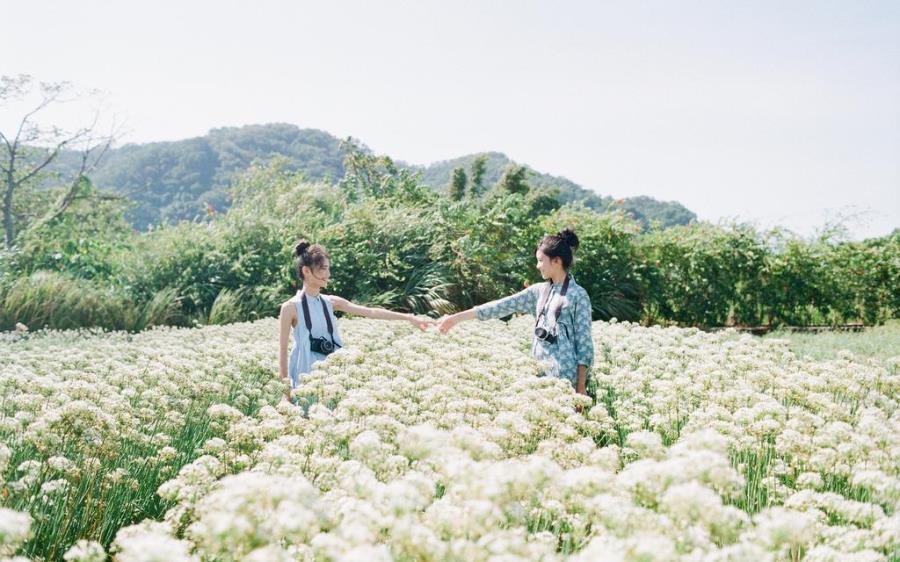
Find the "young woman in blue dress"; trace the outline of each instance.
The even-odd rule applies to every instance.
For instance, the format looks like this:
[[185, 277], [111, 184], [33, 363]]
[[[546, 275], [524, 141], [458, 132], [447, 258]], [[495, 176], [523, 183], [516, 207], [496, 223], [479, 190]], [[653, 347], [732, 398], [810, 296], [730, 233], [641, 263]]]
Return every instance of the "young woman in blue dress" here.
[[[423, 331], [434, 324], [434, 320], [419, 318], [411, 314], [400, 313], [378, 308], [357, 305], [346, 299], [333, 295], [325, 295], [320, 291], [327, 286], [330, 275], [330, 257], [321, 245], [302, 240], [296, 244], [294, 251], [296, 273], [303, 286], [295, 296], [282, 304], [279, 319], [280, 330], [279, 345], [279, 374], [283, 380], [290, 379], [291, 389], [297, 386], [300, 376], [309, 372], [315, 364], [327, 358], [329, 354], [343, 346], [334, 311], [376, 319], [407, 321]], [[288, 344], [292, 334], [295, 342], [289, 358]], [[284, 396], [290, 402], [290, 389]]]
[[569, 272], [574, 260], [574, 252], [579, 245], [578, 236], [568, 228], [555, 235], [544, 236], [536, 250], [536, 266], [541, 276], [546, 282], [532, 285], [516, 294], [497, 300], [442, 318], [439, 324], [441, 332], [446, 333], [459, 322], [472, 319], [485, 320], [508, 316], [514, 313], [532, 313], [536, 319], [531, 351], [533, 356], [546, 364], [545, 374], [567, 380], [579, 394], [586, 394], [587, 371], [593, 363], [594, 351], [591, 331], [592, 325], [591, 302], [586, 290], [577, 284]]

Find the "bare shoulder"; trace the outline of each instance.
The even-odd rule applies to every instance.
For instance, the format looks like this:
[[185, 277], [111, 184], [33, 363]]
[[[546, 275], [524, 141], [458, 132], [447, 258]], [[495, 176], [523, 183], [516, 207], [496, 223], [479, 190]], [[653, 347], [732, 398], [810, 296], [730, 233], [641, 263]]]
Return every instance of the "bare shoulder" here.
[[290, 317], [296, 313], [295, 302], [296, 302], [294, 298], [292, 298], [282, 303], [280, 310], [282, 316], [287, 315]]
[[332, 306], [335, 310], [344, 311], [349, 302], [345, 299], [336, 295], [322, 295], [331, 302]]

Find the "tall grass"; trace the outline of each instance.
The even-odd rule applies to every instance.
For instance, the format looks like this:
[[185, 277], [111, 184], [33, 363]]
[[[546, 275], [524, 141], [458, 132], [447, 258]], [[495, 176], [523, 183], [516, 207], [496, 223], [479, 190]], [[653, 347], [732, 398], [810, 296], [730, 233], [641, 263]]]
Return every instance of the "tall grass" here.
[[42, 328], [55, 329], [74, 329], [88, 326], [111, 330], [139, 331], [157, 325], [182, 325], [186, 322], [181, 312], [180, 299], [174, 289], [165, 288], [156, 292], [147, 303], [137, 303], [123, 290], [113, 287], [102, 287], [88, 280], [76, 278], [53, 272], [40, 271], [13, 281], [9, 286], [0, 288], [0, 330], [13, 330], [18, 322], [33, 330]]
[[141, 307], [140, 312], [135, 318], [132, 327], [135, 331], [162, 325], [177, 325], [184, 324], [184, 317], [180, 306], [181, 299], [175, 288], [164, 288], [154, 294], [150, 301]]
[[94, 326], [110, 329], [129, 329], [130, 299], [112, 289], [102, 288], [87, 281], [48, 272], [37, 272], [29, 276], [17, 279], [3, 291], [0, 303], [0, 329], [13, 329], [18, 322], [32, 328], [72, 329], [84, 326]]

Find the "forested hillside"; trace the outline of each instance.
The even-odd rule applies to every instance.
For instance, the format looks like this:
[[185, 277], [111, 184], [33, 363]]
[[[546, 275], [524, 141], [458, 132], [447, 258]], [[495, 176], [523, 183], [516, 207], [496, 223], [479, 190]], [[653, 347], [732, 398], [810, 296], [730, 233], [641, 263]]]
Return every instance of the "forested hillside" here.
[[[111, 151], [92, 176], [95, 185], [124, 195], [134, 203], [127, 216], [132, 225], [143, 230], [150, 224], [194, 219], [212, 210], [219, 212], [231, 207], [226, 190], [235, 173], [245, 170], [254, 162], [268, 162], [276, 158], [282, 159], [289, 170], [302, 171], [308, 180], [335, 181], [343, 176], [341, 140], [326, 132], [314, 129], [304, 129], [288, 124], [268, 124], [213, 129], [206, 136], [183, 140], [140, 144], [128, 144]], [[664, 227], [687, 224], [697, 216], [678, 202], [661, 202], [646, 196], [618, 199], [608, 194], [600, 195], [565, 178], [542, 173], [529, 169], [526, 180], [532, 187], [553, 190], [561, 203], [581, 201], [590, 208], [601, 210], [616, 206], [632, 213], [637, 221], [645, 228], [655, 219]], [[474, 154], [425, 166], [400, 165], [421, 173], [424, 184], [445, 191], [454, 168], [461, 167], [468, 169], [479, 155]], [[485, 165], [484, 184], [488, 188], [500, 180], [506, 168], [515, 162], [501, 152], [484, 153]], [[55, 166], [62, 173], [77, 166], [77, 154], [61, 154]]]

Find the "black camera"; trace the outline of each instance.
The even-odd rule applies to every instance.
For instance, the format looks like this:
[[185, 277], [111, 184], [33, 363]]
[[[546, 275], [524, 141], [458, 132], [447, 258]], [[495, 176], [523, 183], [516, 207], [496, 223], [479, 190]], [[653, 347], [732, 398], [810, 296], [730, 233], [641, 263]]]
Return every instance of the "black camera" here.
[[335, 351], [335, 344], [323, 337], [315, 338], [310, 335], [310, 341], [311, 351], [323, 355], [328, 355]]
[[539, 339], [543, 340], [551, 344], [556, 343], [558, 338], [557, 334], [552, 333], [542, 327], [536, 327], [534, 331], [534, 335]]

